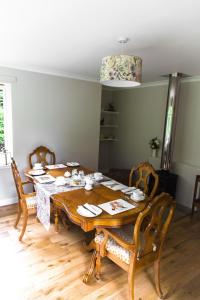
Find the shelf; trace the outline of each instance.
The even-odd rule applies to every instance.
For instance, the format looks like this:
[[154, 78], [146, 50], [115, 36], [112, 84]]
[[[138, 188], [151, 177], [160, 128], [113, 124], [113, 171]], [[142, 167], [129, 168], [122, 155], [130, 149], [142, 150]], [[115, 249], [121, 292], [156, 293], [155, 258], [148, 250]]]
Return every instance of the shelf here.
[[100, 139], [100, 142], [109, 141], [115, 141], [116, 142], [120, 140], [116, 139], [109, 138], [107, 139]]
[[102, 125], [99, 127], [104, 128], [117, 128], [120, 126], [116, 125], [109, 124], [107, 125]]
[[101, 113], [108, 114], [116, 115], [120, 113], [117, 111], [101, 111]]

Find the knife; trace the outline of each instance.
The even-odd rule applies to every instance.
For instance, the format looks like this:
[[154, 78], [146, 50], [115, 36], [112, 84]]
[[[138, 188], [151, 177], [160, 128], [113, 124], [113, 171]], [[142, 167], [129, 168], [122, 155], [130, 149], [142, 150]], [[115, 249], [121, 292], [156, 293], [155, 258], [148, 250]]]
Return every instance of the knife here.
[[83, 207], [87, 210], [91, 212], [95, 217], [97, 215], [83, 204]]

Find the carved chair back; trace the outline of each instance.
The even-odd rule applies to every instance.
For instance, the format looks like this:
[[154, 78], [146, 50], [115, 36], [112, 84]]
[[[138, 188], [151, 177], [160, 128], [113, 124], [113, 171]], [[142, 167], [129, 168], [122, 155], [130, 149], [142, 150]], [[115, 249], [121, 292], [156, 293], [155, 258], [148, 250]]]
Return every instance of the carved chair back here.
[[149, 196], [149, 198], [153, 198], [155, 195], [158, 187], [159, 179], [159, 178], [154, 169], [152, 165], [147, 162], [142, 162], [144, 163], [140, 163], [136, 168], [132, 168], [129, 178], [129, 186], [133, 186], [133, 185], [143, 190], [143, 192]]
[[167, 193], [163, 193], [153, 199], [153, 201], [149, 202], [148, 206], [140, 213], [136, 221], [134, 229], [134, 237], [135, 249], [137, 260], [141, 259], [149, 254], [154, 254], [156, 259], [160, 252], [168, 230], [170, 224], [173, 216], [175, 206], [175, 202], [171, 196]]
[[24, 198], [24, 191], [22, 182], [21, 177], [19, 172], [15, 161], [13, 157], [11, 160], [11, 165], [14, 181], [15, 182], [16, 190], [18, 195], [19, 201]]
[[55, 164], [56, 159], [55, 157], [55, 153], [50, 150], [44, 146], [40, 146], [33, 150], [33, 152], [29, 154], [28, 161], [29, 159], [29, 165], [31, 169], [35, 163], [42, 163], [43, 167], [44, 166], [48, 164]]

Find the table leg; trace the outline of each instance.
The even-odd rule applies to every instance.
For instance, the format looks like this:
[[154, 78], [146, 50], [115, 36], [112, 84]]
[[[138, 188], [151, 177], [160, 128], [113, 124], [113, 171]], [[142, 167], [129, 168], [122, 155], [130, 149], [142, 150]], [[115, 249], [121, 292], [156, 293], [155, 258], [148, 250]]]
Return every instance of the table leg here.
[[87, 284], [89, 281], [94, 271], [96, 264], [96, 250], [94, 250], [91, 258], [89, 269], [84, 275], [83, 278], [83, 283]]
[[59, 219], [58, 215], [59, 217], [58, 209], [56, 208], [53, 209], [55, 210], [54, 217], [55, 227], [55, 231], [58, 232], [59, 230]]

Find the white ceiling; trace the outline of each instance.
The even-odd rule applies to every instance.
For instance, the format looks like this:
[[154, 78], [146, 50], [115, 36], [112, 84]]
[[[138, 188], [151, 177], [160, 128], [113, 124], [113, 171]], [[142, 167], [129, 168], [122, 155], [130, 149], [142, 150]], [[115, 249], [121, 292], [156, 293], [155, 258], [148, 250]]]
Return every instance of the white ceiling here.
[[177, 71], [192, 75], [200, 75], [200, 0], [194, 0], [77, 0], [0, 0], [0, 65], [36, 71], [97, 80], [102, 57], [107, 55], [120, 53], [120, 48], [116, 41], [119, 36], [128, 36], [130, 41], [123, 53], [139, 55], [143, 60], [143, 82], [160, 80], [162, 75]]

